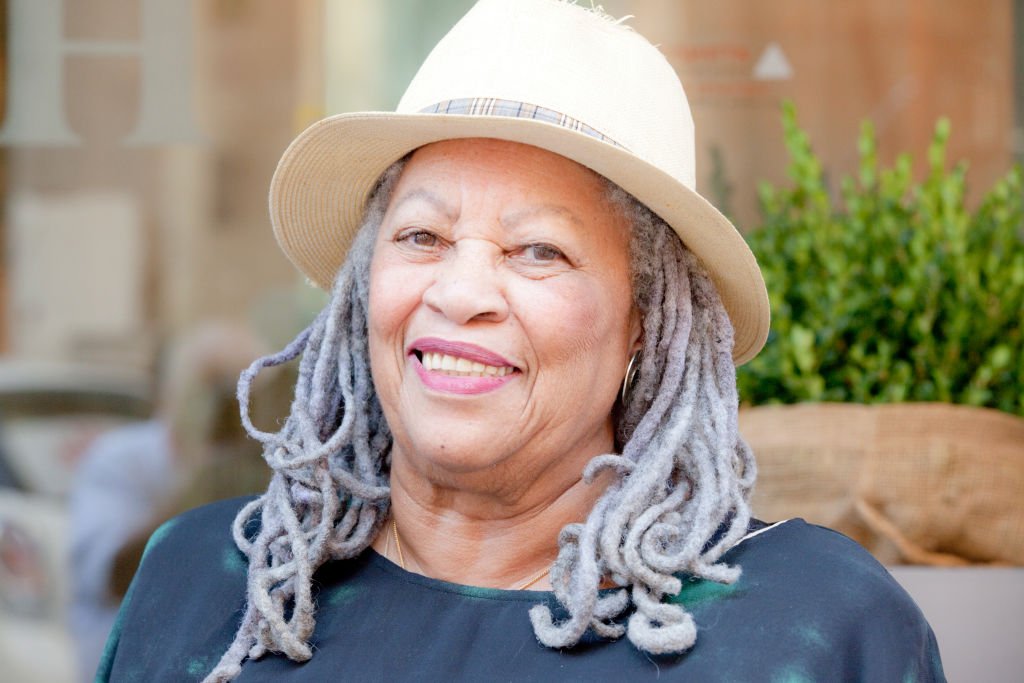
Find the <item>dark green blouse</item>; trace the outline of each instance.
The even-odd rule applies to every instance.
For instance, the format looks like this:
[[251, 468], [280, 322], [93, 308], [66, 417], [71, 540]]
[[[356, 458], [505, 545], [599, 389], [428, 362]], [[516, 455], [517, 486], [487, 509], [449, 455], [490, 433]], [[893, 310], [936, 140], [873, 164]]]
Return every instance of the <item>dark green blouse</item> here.
[[[724, 558], [743, 567], [742, 578], [730, 586], [690, 578], [675, 599], [685, 604], [698, 625], [698, 642], [689, 652], [674, 656], [648, 656], [624, 639], [609, 642], [590, 635], [575, 648], [559, 651], [538, 644], [526, 611], [539, 601], [555, 605], [551, 592], [472, 588], [431, 579], [404, 570], [369, 549], [358, 559], [328, 563], [315, 574], [318, 607], [313, 659], [300, 665], [276, 654], [245, 663], [238, 681], [766, 681], [773, 682], [868, 681], [873, 682], [945, 681], [933, 633], [912, 599], [864, 549], [840, 534], [796, 519], [771, 526], [759, 525]], [[230, 524], [243, 500], [223, 501], [187, 513], [166, 524], [154, 536], [113, 631], [97, 676], [97, 681], [158, 683], [201, 680], [215, 665], [232, 640], [244, 607], [246, 563], [230, 537]]]

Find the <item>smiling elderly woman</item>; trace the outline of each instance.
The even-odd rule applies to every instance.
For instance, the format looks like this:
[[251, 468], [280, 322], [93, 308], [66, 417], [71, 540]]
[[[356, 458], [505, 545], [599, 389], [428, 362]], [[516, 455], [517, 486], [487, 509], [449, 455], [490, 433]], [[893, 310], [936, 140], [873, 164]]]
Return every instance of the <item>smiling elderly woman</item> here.
[[[268, 491], [256, 500], [223, 502], [184, 515], [155, 534], [109, 644], [100, 680], [632, 680], [942, 680], [934, 638], [916, 606], [873, 559], [843, 536], [796, 521], [768, 525], [751, 520], [747, 500], [756, 474], [752, 455], [737, 431], [735, 364], [756, 355], [768, 332], [767, 300], [757, 264], [733, 226], [694, 191], [694, 140], [688, 105], [672, 68], [643, 37], [598, 12], [555, 0], [482, 0], [430, 54], [395, 113], [348, 114], [323, 120], [300, 135], [284, 154], [271, 187], [271, 214], [282, 249], [312, 281], [331, 288], [331, 300], [317, 320], [280, 354], [257, 361], [239, 382], [244, 421], [275, 473]], [[249, 385], [259, 369], [302, 357], [290, 416], [278, 434], [257, 432], [246, 417]]]

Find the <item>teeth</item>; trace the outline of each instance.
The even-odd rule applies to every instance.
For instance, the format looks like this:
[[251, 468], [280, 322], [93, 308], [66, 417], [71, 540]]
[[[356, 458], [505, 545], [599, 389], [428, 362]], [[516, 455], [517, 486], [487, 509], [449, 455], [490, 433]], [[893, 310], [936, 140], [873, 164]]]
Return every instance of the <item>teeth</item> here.
[[514, 371], [512, 367], [506, 366], [491, 366], [459, 357], [439, 353], [423, 352], [421, 363], [427, 371], [436, 371], [455, 376], [485, 377], [502, 377]]

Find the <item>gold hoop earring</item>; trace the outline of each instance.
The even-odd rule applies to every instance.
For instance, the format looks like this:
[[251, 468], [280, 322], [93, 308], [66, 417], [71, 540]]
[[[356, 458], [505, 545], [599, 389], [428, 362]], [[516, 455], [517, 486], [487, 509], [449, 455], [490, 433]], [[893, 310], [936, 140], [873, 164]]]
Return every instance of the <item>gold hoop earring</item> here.
[[620, 395], [621, 403], [625, 405], [629, 394], [631, 390], [640, 366], [639, 359], [641, 352], [638, 350], [633, 353], [627, 366], [625, 375]]

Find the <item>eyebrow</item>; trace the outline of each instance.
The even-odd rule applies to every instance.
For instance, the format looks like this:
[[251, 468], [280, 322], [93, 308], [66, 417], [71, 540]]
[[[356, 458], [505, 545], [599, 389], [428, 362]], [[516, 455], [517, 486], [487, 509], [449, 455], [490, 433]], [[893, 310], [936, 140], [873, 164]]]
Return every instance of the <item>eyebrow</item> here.
[[425, 188], [416, 188], [407, 193], [395, 202], [394, 208], [397, 209], [407, 202], [414, 200], [422, 200], [429, 204], [450, 220], [455, 220], [457, 217], [456, 212], [438, 195]]
[[[574, 212], [563, 206], [555, 204], [543, 204], [515, 212], [500, 219], [501, 224], [507, 228], [515, 228], [521, 223], [532, 218], [547, 214], [552, 214], [569, 220], [582, 228], [585, 224]], [[407, 193], [397, 200], [394, 206], [396, 210], [404, 204], [410, 201], [419, 200], [425, 201], [451, 221], [458, 219], [457, 212], [453, 209], [438, 195], [425, 188], [415, 188]]]
[[509, 228], [513, 228], [522, 222], [541, 215], [549, 214], [553, 214], [569, 220], [582, 228], [585, 224], [576, 214], [567, 208], [556, 204], [544, 204], [518, 211], [502, 218], [501, 221], [503, 225]]

